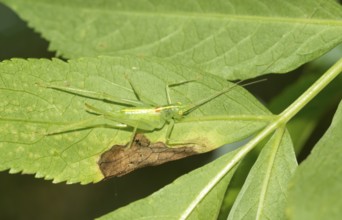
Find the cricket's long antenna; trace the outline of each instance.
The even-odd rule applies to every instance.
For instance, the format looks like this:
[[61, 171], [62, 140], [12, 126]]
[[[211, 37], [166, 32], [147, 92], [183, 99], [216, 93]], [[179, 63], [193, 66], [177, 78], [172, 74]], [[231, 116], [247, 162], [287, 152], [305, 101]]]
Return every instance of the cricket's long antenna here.
[[183, 114], [187, 114], [191, 112], [202, 105], [205, 104], [215, 98], [231, 90], [235, 87], [239, 85], [244, 86], [245, 86], [258, 83], [264, 81], [268, 79], [261, 79], [259, 80], [248, 83], [242, 84], [240, 83], [244, 82], [241, 80], [237, 82], [237, 83], [232, 86], [225, 89], [207, 98], [201, 100], [193, 104], [188, 105], [184, 111]]

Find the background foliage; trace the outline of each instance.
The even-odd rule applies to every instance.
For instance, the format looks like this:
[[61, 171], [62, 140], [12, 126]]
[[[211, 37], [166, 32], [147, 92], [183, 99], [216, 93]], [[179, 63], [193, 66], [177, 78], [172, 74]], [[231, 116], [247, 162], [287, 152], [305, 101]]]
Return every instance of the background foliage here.
[[[215, 73], [222, 74], [230, 79], [247, 78], [270, 72], [286, 72], [328, 51], [341, 41], [340, 21], [334, 20], [341, 17], [340, 7], [333, 1], [302, 1], [295, 6], [279, 1], [259, 1], [257, 5], [249, 6], [248, 2], [240, 1], [233, 2], [235, 11], [230, 5], [206, 5], [204, 1], [190, 1], [186, 4], [172, 4], [169, 0], [163, 5], [145, 3], [132, 9], [130, 3], [116, 1], [122, 5], [106, 5], [106, 8], [117, 7], [126, 13], [119, 13], [113, 16], [96, 3], [83, 1], [84, 6], [81, 10], [77, 10], [79, 2], [75, 1], [71, 4], [61, 1], [47, 3], [47, 1], [8, 1], [32, 26], [51, 42], [50, 48], [67, 58], [89, 55], [105, 54], [109, 55], [127, 53], [145, 57], [151, 54]], [[218, 151], [158, 167], [145, 169], [125, 177], [83, 187], [75, 186], [54, 185], [23, 176], [11, 176], [0, 174], [6, 178], [2, 183], [6, 185], [6, 192], [0, 192], [4, 218], [12, 218], [21, 214], [26, 217], [30, 215], [43, 218], [47, 215], [57, 219], [70, 217], [72, 213], [77, 213], [73, 218], [86, 218], [99, 216], [124, 204], [147, 195], [169, 182], [182, 172], [186, 172], [199, 165]], [[336, 108], [341, 96], [339, 88], [340, 76], [326, 92], [320, 96], [290, 124], [290, 132], [293, 137], [297, 153], [303, 158], [330, 122], [331, 112]], [[301, 68], [286, 76], [268, 76], [269, 81], [263, 84], [262, 91], [256, 93], [266, 102], [272, 98], [271, 109], [276, 113], [282, 110], [310, 84], [314, 77], [313, 71], [320, 74], [341, 54], [337, 53], [310, 65]], [[16, 200], [22, 195], [14, 183], [8, 183], [7, 179], [27, 179], [51, 189], [52, 193], [46, 198], [44, 188], [38, 188], [43, 192], [30, 195], [26, 183], [23, 187], [23, 192], [32, 202], [32, 197], [50, 204], [44, 209], [50, 212], [36, 212], [37, 208], [27, 209], [24, 198]], [[35, 45], [27, 42], [23, 51], [9, 52], [1, 49], [2, 59], [14, 57], [41, 57], [49, 52], [42, 46], [42, 54], [38, 54], [36, 48], [29, 53], [28, 45]], [[130, 24], [135, 22], [152, 25], [151, 27], [141, 26], [145, 35], [139, 37], [140, 41], [136, 41], [136, 31]], [[103, 17], [117, 25], [123, 35], [109, 32], [113, 29], [104, 28]], [[9, 44], [15, 38], [2, 35], [4, 40], [1, 48], [10, 46], [10, 50], [16, 50], [17, 43]], [[280, 84], [284, 84], [285, 79], [296, 83], [281, 92]], [[30, 31], [20, 28], [14, 30], [12, 26], [3, 26], [4, 33], [8, 34], [15, 30]], [[150, 12], [157, 10], [159, 19], [150, 19]], [[61, 13], [65, 22], [53, 22]], [[56, 190], [68, 192], [69, 199], [63, 196]], [[227, 11], [231, 16], [213, 16]], [[231, 28], [235, 30], [236, 36], [226, 31]], [[206, 15], [203, 19], [197, 15], [200, 11]], [[45, 42], [31, 32], [29, 36], [36, 36], [39, 42]], [[264, 5], [275, 6], [275, 10], [270, 10]], [[260, 20], [253, 20], [248, 16], [257, 16]], [[96, 12], [84, 9], [91, 6]], [[12, 186], [15, 190], [14, 194], [9, 193]], [[166, 31], [155, 34], [157, 29]], [[253, 179], [253, 172], [246, 180]], [[62, 31], [55, 31], [55, 27], [60, 27]], [[139, 187], [131, 184], [139, 181]], [[112, 22], [124, 20], [128, 23]], [[26, 210], [18, 214], [17, 209]], [[126, 42], [116, 45], [112, 42], [120, 42]], [[168, 24], [169, 29], [161, 29]], [[70, 201], [72, 205], [67, 205], [65, 201]], [[67, 212], [69, 216], [60, 216]], [[75, 25], [80, 29], [72, 29]], [[34, 10], [27, 8], [32, 5]], [[295, 79], [301, 74], [300, 80]], [[103, 194], [99, 188], [104, 188]], [[105, 197], [110, 202], [104, 202]], [[20, 32], [13, 36], [20, 36]], [[29, 39], [25, 35], [25, 42]], [[88, 49], [82, 45], [89, 45]], [[156, 172], [160, 178], [156, 179]], [[97, 204], [103, 204], [100, 208]], [[140, 47], [135, 44], [144, 45]]]

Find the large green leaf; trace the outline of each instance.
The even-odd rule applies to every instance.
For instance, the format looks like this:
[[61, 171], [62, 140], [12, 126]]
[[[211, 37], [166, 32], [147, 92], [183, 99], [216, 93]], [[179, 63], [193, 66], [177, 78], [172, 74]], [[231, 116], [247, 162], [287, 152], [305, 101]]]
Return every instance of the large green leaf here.
[[[148, 100], [161, 105], [167, 104], [165, 89], [167, 84], [191, 80], [195, 81], [172, 87], [169, 92], [173, 102], [192, 103], [219, 92], [233, 85], [220, 77], [214, 76], [164, 62], [128, 57], [123, 58], [107, 57], [87, 58], [65, 62], [57, 59], [51, 60], [23, 60], [17, 59], [0, 63], [0, 170], [10, 169], [10, 172], [36, 173], [36, 176], [54, 180], [54, 182], [66, 181], [70, 183], [78, 182], [85, 183], [101, 180], [103, 177], [97, 165], [100, 155], [114, 145], [126, 145], [131, 138], [132, 129], [126, 129], [99, 127], [46, 136], [46, 133], [63, 130], [69, 125], [84, 120], [98, 119], [98, 116], [87, 112], [84, 105], [86, 103], [108, 111], [113, 111], [121, 109], [122, 105], [110, 103], [53, 89], [45, 88], [42, 84], [57, 85], [100, 92], [105, 92], [120, 98], [136, 99], [128, 80], [129, 79], [142, 100]], [[226, 143], [231, 143], [249, 136], [263, 127], [272, 116], [257, 100], [241, 87], [237, 86], [230, 91], [214, 99], [198, 108], [176, 123], [170, 137], [173, 141], [183, 143], [192, 143], [193, 150], [198, 153], [210, 151]], [[153, 143], [160, 141], [165, 142], [167, 126], [144, 134]], [[109, 124], [116, 123], [109, 120], [104, 121]]]
[[341, 219], [342, 202], [341, 198], [342, 194], [342, 169], [341, 165], [342, 157], [342, 101], [339, 106], [329, 129], [315, 147], [309, 156], [299, 167], [290, 183], [288, 205], [287, 212], [289, 219], [310, 219], [314, 220], [325, 219], [336, 220]]
[[132, 54], [142, 56], [154, 56], [201, 69], [230, 79], [243, 78], [249, 78], [266, 73], [285, 73], [321, 55], [340, 43], [342, 39], [342, 7], [333, 0], [287, 0], [260, 0], [256, 1], [240, 0], [221, 1], [193, 0], [182, 1], [168, 0], [161, 1], [123, 0], [96, 1], [90, 0], [76, 1], [62, 0], [0, 0], [13, 9], [35, 29], [51, 42], [50, 49], [68, 58], [99, 55], [115, 55]]
[[256, 162], [250, 172], [232, 208], [228, 218], [236, 220], [241, 219], [284, 219], [285, 216], [286, 190], [288, 182], [294, 171], [297, 165], [293, 147], [289, 134], [283, 130], [285, 129], [280, 127], [264, 147]]
[[[165, 187], [146, 198], [135, 202], [99, 218], [100, 220], [119, 219], [127, 220], [132, 219], [158, 219], [162, 220], [169, 219], [199, 219], [208, 220], [217, 218], [225, 191], [236, 168], [226, 169], [232, 162], [236, 151], [229, 153], [214, 161], [188, 174], [184, 175]], [[217, 177], [222, 176], [222, 172], [227, 173], [222, 179]]]

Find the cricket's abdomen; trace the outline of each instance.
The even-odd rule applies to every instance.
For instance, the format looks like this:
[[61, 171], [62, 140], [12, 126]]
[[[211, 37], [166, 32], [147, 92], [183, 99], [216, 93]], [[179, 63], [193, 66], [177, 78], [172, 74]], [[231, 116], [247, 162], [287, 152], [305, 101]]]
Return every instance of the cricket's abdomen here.
[[160, 111], [157, 111], [157, 108], [145, 108], [133, 107], [135, 108], [131, 108], [121, 109], [120, 112], [125, 114], [126, 115], [160, 115]]
[[128, 125], [132, 127], [136, 127], [139, 129], [148, 131], [152, 131], [156, 129], [160, 129], [164, 126], [166, 122], [165, 117], [163, 117], [163, 113], [155, 110], [157, 109], [153, 107], [149, 108], [134, 107], [132, 108], [128, 108], [119, 110], [119, 115], [123, 115], [125, 116], [120, 118], [120, 122]]

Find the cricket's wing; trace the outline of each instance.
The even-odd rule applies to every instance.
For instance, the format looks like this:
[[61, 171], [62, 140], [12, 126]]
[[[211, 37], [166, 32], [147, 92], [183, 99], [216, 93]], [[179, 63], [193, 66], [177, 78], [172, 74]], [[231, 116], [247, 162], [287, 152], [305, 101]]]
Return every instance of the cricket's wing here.
[[108, 112], [88, 104], [85, 104], [88, 111], [104, 116], [107, 119], [124, 124], [130, 127], [135, 128], [142, 130], [151, 131], [162, 128], [166, 121], [162, 114], [156, 111], [155, 107], [145, 108], [136, 107], [126, 108], [116, 112]]

